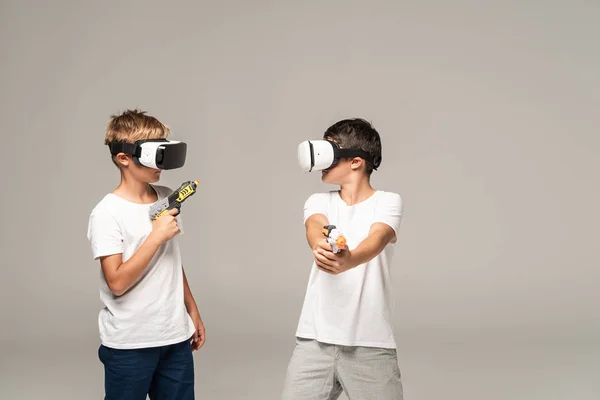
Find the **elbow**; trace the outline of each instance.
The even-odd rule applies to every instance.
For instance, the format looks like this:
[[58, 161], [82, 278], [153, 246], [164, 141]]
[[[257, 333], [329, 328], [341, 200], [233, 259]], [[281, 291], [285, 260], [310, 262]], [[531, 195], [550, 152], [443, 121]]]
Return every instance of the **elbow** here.
[[131, 283], [128, 281], [127, 276], [121, 268], [123, 264], [120, 259], [120, 255], [118, 258], [110, 257], [112, 258], [106, 258], [102, 260], [102, 273], [104, 282], [113, 295], [118, 297], [123, 295], [128, 290]]
[[119, 297], [126, 293], [128, 288], [123, 284], [125, 283], [118, 281], [120, 280], [110, 280], [112, 281], [107, 281], [107, 284], [111, 292], [117, 297]]

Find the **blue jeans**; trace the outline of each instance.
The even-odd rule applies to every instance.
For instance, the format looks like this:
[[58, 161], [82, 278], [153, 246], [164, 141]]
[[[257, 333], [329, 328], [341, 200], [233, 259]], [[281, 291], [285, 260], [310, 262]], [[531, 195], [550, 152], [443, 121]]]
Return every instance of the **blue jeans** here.
[[160, 347], [124, 350], [109, 348], [101, 345], [98, 351], [99, 359], [103, 363], [105, 372], [105, 400], [146, 400], [148, 394], [151, 400], [194, 400], [194, 365], [190, 342], [187, 340], [180, 343]]

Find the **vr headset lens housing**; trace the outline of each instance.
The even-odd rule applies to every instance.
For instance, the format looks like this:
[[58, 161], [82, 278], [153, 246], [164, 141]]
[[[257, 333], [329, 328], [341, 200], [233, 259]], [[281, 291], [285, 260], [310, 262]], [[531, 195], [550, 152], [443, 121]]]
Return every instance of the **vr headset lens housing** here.
[[141, 150], [141, 155], [139, 158], [140, 164], [147, 167], [167, 170], [180, 168], [185, 164], [187, 148], [186, 143], [175, 141], [170, 141], [166, 142], [146, 142], [140, 144]]
[[115, 142], [110, 144], [109, 148], [113, 156], [121, 152], [132, 155], [133, 159], [136, 164], [150, 168], [160, 169], [165, 170], [181, 168], [185, 164], [187, 149], [187, 144], [179, 141], [171, 141], [164, 139], [159, 139], [155, 140], [143, 140], [132, 143]]
[[358, 157], [362, 158], [367, 162], [372, 164], [375, 170], [379, 167], [381, 160], [372, 158], [368, 153], [360, 149], [342, 149], [335, 142], [327, 140], [308, 140], [299, 144], [298, 149], [298, 163], [304, 172], [320, 171], [325, 170], [335, 165], [343, 158], [351, 158]]
[[331, 141], [323, 140], [315, 140], [313, 141], [305, 141], [300, 144], [298, 148], [298, 161], [304, 172], [318, 171], [327, 169], [334, 164], [335, 158], [335, 152]]

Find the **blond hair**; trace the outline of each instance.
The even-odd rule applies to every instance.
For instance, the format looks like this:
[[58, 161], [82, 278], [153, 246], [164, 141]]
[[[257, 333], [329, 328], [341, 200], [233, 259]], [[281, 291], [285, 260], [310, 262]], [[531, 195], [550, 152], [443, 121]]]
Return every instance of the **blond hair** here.
[[147, 112], [137, 109], [123, 111], [120, 115], [112, 115], [106, 127], [106, 134], [104, 144], [107, 145], [114, 142], [120, 142], [133, 143], [138, 140], [162, 139], [170, 136], [170, 129], [156, 118], [145, 113]]

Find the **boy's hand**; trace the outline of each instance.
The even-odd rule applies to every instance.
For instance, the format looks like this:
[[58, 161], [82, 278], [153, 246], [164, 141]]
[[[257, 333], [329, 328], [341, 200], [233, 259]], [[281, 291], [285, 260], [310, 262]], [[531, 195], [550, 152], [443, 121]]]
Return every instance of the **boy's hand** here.
[[318, 241], [313, 249], [313, 252], [318, 251], [316, 250], [322, 249], [332, 252], [332, 248], [327, 239], [327, 238], [324, 237]]
[[199, 350], [205, 343], [205, 328], [202, 320], [198, 311], [194, 311], [190, 313], [190, 316], [194, 322], [195, 330], [194, 334], [191, 340], [192, 350], [193, 351]]
[[161, 244], [167, 242], [180, 232], [180, 229], [177, 223], [176, 215], [178, 214], [179, 210], [174, 208], [167, 213], [159, 217], [153, 221], [153, 226], [152, 233]]
[[349, 249], [345, 249], [338, 253], [334, 254], [331, 247], [325, 238], [318, 242], [313, 252], [316, 264], [319, 269], [330, 274], [336, 275], [355, 267], [352, 261], [352, 255]]

